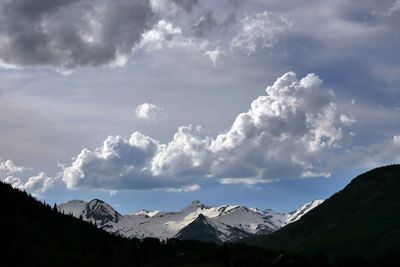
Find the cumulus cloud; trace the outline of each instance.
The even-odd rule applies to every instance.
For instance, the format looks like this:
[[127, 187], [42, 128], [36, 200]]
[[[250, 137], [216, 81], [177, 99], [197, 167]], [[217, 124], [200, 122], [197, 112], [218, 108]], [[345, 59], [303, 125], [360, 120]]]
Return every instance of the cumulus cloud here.
[[144, 103], [136, 107], [135, 112], [137, 118], [144, 120], [156, 120], [161, 119], [166, 117], [166, 114], [163, 108], [161, 107], [159, 107], [153, 104], [148, 103]]
[[[19, 177], [21, 175], [28, 176], [23, 174], [32, 169], [30, 168], [15, 165], [13, 161], [9, 160], [1, 161], [0, 157], [0, 173], [6, 174], [0, 179], [4, 182], [11, 184], [13, 187], [21, 189], [33, 194], [34, 195], [40, 195], [55, 185], [56, 179], [52, 177], [47, 176], [47, 173], [41, 172], [35, 176], [31, 176], [27, 178], [23, 178]], [[20, 174], [17, 177], [16, 174], [18, 173]]]
[[5, 64], [19, 66], [52, 66], [62, 69], [69, 69], [81, 66], [94, 66], [110, 64], [117, 61], [121, 62], [121, 58], [129, 56], [133, 47], [141, 40], [142, 33], [150, 26], [153, 13], [148, 1], [133, 0], [111, 1], [106, 0], [98, 1], [94, 6], [91, 0], [55, 1], [48, 1], [20, 0], [0, 2], [0, 59]]
[[83, 187], [111, 189], [148, 189], [178, 187], [186, 184], [180, 180], [172, 178], [168, 179], [163, 175], [159, 175], [153, 174], [151, 169], [152, 161], [158, 151], [160, 145], [158, 141], [154, 140], [149, 137], [135, 131], [129, 140], [127, 140], [119, 136], [109, 136], [100, 147], [92, 151], [88, 149], [83, 149], [70, 166], [63, 169], [63, 180], [69, 188]]
[[39, 174], [35, 176], [29, 177], [27, 181], [25, 181], [22, 179], [18, 177], [12, 176], [8, 176], [2, 181], [10, 184], [15, 188], [21, 189], [33, 194], [33, 195], [37, 196], [42, 194], [55, 185], [55, 179], [46, 175], [44, 172], [40, 172]]
[[52, 177], [48, 177], [44, 172], [42, 172], [38, 174], [38, 175], [30, 177], [23, 187], [26, 190], [31, 192], [35, 192], [37, 194], [42, 194], [54, 185], [54, 180]]
[[1, 157], [0, 159], [0, 172], [4, 172], [6, 174], [11, 174], [24, 172], [27, 168], [20, 166], [16, 166], [12, 160], [1, 161]]
[[330, 90], [323, 88], [321, 79], [316, 74], [310, 74], [299, 80], [294, 72], [288, 72], [276, 80], [274, 84], [268, 87], [265, 95], [259, 97], [252, 102], [249, 110], [237, 116], [229, 130], [214, 137], [204, 135], [201, 127], [185, 126], [180, 127], [170, 142], [165, 144], [135, 131], [129, 141], [119, 136], [109, 136], [100, 147], [94, 150], [83, 149], [70, 166], [63, 168], [63, 179], [68, 188], [83, 187], [111, 189], [136, 189], [183, 188], [196, 184], [203, 179], [216, 179], [225, 184], [234, 183], [252, 184], [280, 179], [302, 177], [329, 176], [329, 165], [323, 160], [341, 149], [341, 143], [351, 134], [347, 127], [351, 118], [346, 115], [347, 120], [343, 120], [343, 113], [338, 110], [334, 93]]
[[142, 35], [142, 39], [139, 45], [134, 50], [143, 49], [148, 52], [166, 49], [184, 49], [190, 51], [203, 51], [208, 45], [207, 40], [196, 40], [192, 37], [188, 37], [184, 35], [181, 28], [172, 24], [172, 23], [161, 19], [158, 23], [153, 26], [153, 28], [146, 32]]

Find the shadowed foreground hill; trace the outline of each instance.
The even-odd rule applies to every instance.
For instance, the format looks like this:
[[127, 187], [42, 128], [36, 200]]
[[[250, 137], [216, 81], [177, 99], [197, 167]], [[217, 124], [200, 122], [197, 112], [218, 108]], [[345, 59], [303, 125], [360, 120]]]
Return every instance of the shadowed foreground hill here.
[[367, 172], [357, 177], [341, 191], [335, 194], [319, 206], [307, 214], [298, 221], [285, 227], [271, 235], [249, 239], [247, 243], [265, 247], [284, 250], [288, 252], [304, 255], [317, 253], [324, 254], [331, 258], [341, 258], [345, 257], [371, 259], [375, 259], [383, 257], [393, 260], [400, 255], [400, 165], [390, 165], [392, 166], [381, 167]]
[[0, 244], [1, 266], [45, 266], [54, 264], [56, 266], [70, 266], [77, 265], [79, 266], [97, 264], [100, 266], [114, 263], [117, 267], [119, 262], [115, 262], [115, 259], [121, 259], [125, 256], [119, 254], [119, 248], [129, 245], [124, 239], [110, 235], [104, 231], [98, 229], [93, 225], [81, 221], [70, 216], [60, 214], [49, 206], [43, 204], [24, 192], [14, 189], [8, 184], [0, 183], [0, 211], [1, 215], [0, 224]]

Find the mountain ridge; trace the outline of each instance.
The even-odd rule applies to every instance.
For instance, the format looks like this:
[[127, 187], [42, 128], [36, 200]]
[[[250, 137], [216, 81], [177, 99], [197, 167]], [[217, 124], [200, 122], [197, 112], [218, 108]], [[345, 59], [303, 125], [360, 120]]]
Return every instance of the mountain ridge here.
[[[292, 212], [288, 213], [281, 213], [268, 209], [263, 210], [255, 208], [250, 208], [240, 205], [230, 205], [212, 206], [206, 205], [198, 200], [194, 200], [181, 210], [175, 212], [161, 211], [148, 211], [141, 210], [124, 215], [122, 215], [105, 202], [97, 199], [88, 202], [77, 200], [71, 200], [58, 206], [58, 210], [62, 212], [95, 224], [100, 228], [109, 232], [130, 238], [139, 238], [152, 237], [161, 239], [180, 238], [190, 239], [190, 232], [187, 228], [192, 229], [197, 227], [189, 226], [202, 215], [206, 218], [208, 230], [217, 234], [212, 238], [207, 238], [217, 243], [230, 242], [235, 242], [243, 238], [253, 235], [269, 234], [274, 232], [285, 225], [298, 219], [307, 212], [321, 203], [322, 200], [315, 201], [306, 204]], [[204, 220], [196, 224], [198, 226], [205, 222]], [[196, 239], [196, 233], [191, 239]], [[298, 215], [295, 219], [293, 214]]]

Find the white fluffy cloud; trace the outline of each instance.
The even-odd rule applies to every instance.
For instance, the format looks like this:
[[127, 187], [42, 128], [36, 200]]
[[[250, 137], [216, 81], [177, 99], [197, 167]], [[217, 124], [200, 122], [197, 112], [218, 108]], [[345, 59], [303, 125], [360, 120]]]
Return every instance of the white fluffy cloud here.
[[136, 116], [140, 119], [147, 120], [154, 120], [161, 119], [166, 117], [166, 114], [163, 108], [161, 107], [159, 107], [153, 104], [148, 103], [144, 103], [136, 107], [135, 112]]
[[19, 189], [24, 190], [36, 196], [40, 195], [47, 191], [49, 189], [53, 187], [55, 183], [55, 179], [46, 175], [44, 172], [40, 172], [38, 175], [30, 177], [26, 182], [22, 179], [18, 177], [12, 176], [7, 176], [3, 181], [10, 184], [14, 187]]
[[249, 111], [238, 115], [229, 130], [215, 137], [203, 136], [201, 127], [183, 126], [179, 128], [170, 142], [165, 144], [137, 132], [133, 133], [129, 140], [116, 136], [109, 136], [100, 147], [94, 150], [83, 149], [70, 166], [63, 168], [63, 179], [68, 188], [82, 187], [112, 189], [141, 189], [178, 188], [183, 191], [205, 178], [218, 180], [222, 183], [243, 183], [252, 184], [280, 179], [302, 177], [329, 176], [329, 164], [323, 160], [341, 149], [341, 142], [351, 133], [347, 128], [352, 119], [338, 110], [334, 93], [322, 87], [322, 81], [315, 73], [298, 80], [294, 72], [288, 72], [276, 80], [273, 85], [268, 87], [265, 95], [259, 97], [252, 102]]
[[190, 51], [203, 51], [208, 45], [208, 40], [199, 40], [194, 38], [190, 36], [185, 36], [181, 28], [172, 24], [172, 23], [161, 19], [158, 23], [153, 26], [153, 28], [146, 32], [142, 35], [142, 39], [140, 43], [135, 49], [143, 49], [148, 52], [160, 50], [165, 49], [184, 49]]
[[26, 170], [26, 168], [21, 166], [16, 166], [12, 160], [1, 161], [1, 157], [0, 160], [0, 172], [4, 172], [5, 174], [9, 174], [20, 173]]
[[6, 175], [0, 178], [4, 182], [11, 184], [13, 187], [21, 189], [33, 194], [34, 195], [40, 195], [55, 185], [55, 179], [46, 175], [44, 172], [41, 172], [35, 176], [32, 176], [25, 179], [15, 176], [19, 172], [18, 176], [23, 175], [26, 177], [24, 174], [32, 169], [30, 168], [15, 165], [12, 160], [1, 161], [0, 157], [0, 174], [4, 174]]
[[172, 177], [166, 177], [164, 173], [156, 174], [152, 172], [152, 165], [153, 159], [159, 152], [161, 146], [158, 141], [154, 140], [149, 137], [135, 131], [129, 140], [127, 140], [119, 136], [109, 136], [104, 142], [102, 146], [92, 151], [84, 148], [71, 165], [63, 169], [63, 180], [66, 184], [68, 188], [83, 187], [88, 187], [110, 189], [124, 189], [128, 188], [139, 189], [148, 189], [176, 187], [187, 185], [180, 179]]

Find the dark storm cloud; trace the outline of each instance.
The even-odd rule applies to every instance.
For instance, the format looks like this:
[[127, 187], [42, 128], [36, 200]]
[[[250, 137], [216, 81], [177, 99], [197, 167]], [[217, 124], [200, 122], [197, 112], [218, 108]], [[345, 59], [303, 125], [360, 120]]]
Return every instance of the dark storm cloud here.
[[68, 1], [64, 0], [50, 1], [19, 0], [3, 3], [0, 9], [1, 18], [0, 37], [0, 59], [5, 63], [18, 66], [35, 65], [49, 65], [64, 69], [69, 69], [81, 66], [97, 66], [111, 63], [119, 60], [123, 61], [130, 53], [132, 48], [140, 41], [142, 33], [149, 27], [153, 13], [147, 1], [134, 0], [116, 1], [104, 1], [78, 0]]

